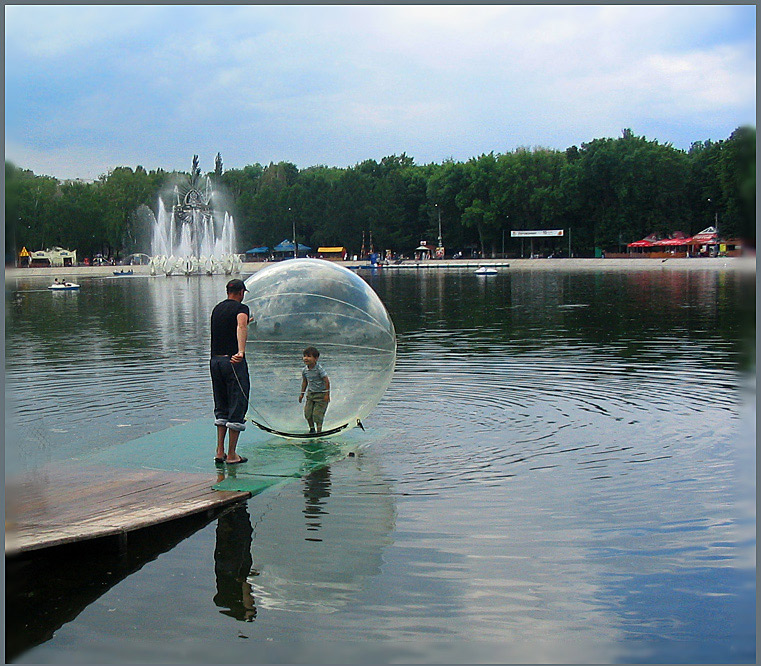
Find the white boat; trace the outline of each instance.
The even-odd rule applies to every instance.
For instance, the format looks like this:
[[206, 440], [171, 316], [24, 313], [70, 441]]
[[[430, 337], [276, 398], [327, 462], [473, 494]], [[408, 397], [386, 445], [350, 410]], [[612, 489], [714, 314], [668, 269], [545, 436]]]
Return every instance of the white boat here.
[[76, 290], [80, 289], [80, 285], [75, 283], [69, 282], [63, 282], [61, 283], [55, 283], [49, 286], [48, 289], [57, 291], [64, 290]]
[[496, 275], [497, 271], [494, 267], [481, 266], [474, 272], [478, 275]]

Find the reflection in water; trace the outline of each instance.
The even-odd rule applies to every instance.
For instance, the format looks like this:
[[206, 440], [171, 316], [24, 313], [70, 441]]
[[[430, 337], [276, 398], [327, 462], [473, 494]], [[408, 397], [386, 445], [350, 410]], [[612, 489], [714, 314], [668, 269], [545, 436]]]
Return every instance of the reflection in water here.
[[685, 444], [691, 453], [714, 447], [717, 434], [732, 434], [732, 416], [747, 399], [742, 389], [743, 373], [753, 367], [752, 342], [754, 331], [753, 276], [695, 271], [592, 274], [554, 271], [535, 273], [517, 271], [477, 285], [485, 291], [483, 299], [467, 297], [468, 279], [440, 280], [438, 275], [412, 279], [395, 274], [377, 285], [383, 297], [391, 299], [399, 337], [399, 359], [393, 383], [380, 409], [382, 419], [400, 437], [399, 454], [409, 462], [401, 479], [405, 489], [423, 484], [427, 491], [460, 487], [463, 483], [494, 484], [525, 470], [560, 469], [586, 470], [591, 481], [633, 473], [636, 466], [682, 455]]
[[103, 539], [96, 544], [70, 545], [6, 559], [6, 660], [13, 660], [32, 647], [49, 641], [62, 626], [73, 621], [86, 608], [123, 580], [177, 545], [207, 524], [211, 519], [203, 514], [130, 533], [126, 549], [119, 549], [115, 540]]
[[[285, 662], [313, 661], [444, 662], [754, 661], [755, 541], [755, 276], [713, 270], [628, 272], [511, 270], [486, 281], [465, 273], [376, 274], [370, 278], [393, 316], [399, 338], [399, 364], [389, 391], [365, 423], [368, 432], [352, 431], [367, 446], [357, 458], [332, 461], [308, 478], [281, 482], [247, 502], [253, 528], [249, 557], [229, 558], [219, 585], [212, 567], [198, 570], [213, 548], [214, 532], [192, 550], [167, 553], [123, 594], [125, 608], [163, 628], [159, 637], [142, 628], [126, 638], [122, 618], [94, 609], [28, 657], [87, 661], [94, 638], [126, 655], [182, 662], [176, 646], [191, 644], [195, 660], [250, 660], [250, 641], [230, 641], [223, 629], [240, 624], [219, 612], [257, 608], [257, 620], [246, 627], [262, 661]], [[175, 279], [109, 287], [94, 285], [77, 299], [56, 302], [56, 317], [49, 317], [39, 294], [25, 293], [11, 316], [6, 349], [41, 349], [34, 376], [20, 356], [8, 358], [9, 391], [27, 424], [39, 414], [48, 415], [47, 451], [83, 455], [92, 447], [130, 440], [174, 418], [198, 419], [208, 403], [206, 305], [213, 306], [225, 284]], [[160, 602], [148, 609], [141, 603], [150, 590], [159, 598], [167, 589], [188, 596], [183, 617], [171, 616]], [[174, 568], [205, 580], [200, 602], [195, 587], [166, 583]], [[314, 459], [296, 448], [286, 466], [306, 476]], [[340, 641], [373, 650], [369, 659], [338, 651]], [[233, 481], [263, 483], [241, 467]], [[314, 647], [328, 635], [331, 643], [318, 653]], [[241, 578], [247, 570], [252, 604]], [[127, 422], [136, 433], [114, 430]], [[197, 636], [200, 624], [216, 629]]]
[[[213, 601], [227, 614], [239, 620], [252, 621], [257, 615], [257, 609], [333, 612], [344, 606], [362, 587], [363, 581], [379, 572], [382, 548], [389, 544], [395, 516], [394, 501], [387, 484], [381, 480], [373, 463], [366, 462], [353, 468], [351, 492], [331, 496], [332, 478], [330, 466], [323, 463], [301, 478], [301, 506], [297, 494], [281, 490], [275, 498], [266, 501], [264, 513], [252, 525], [247, 506], [242, 504], [219, 518], [216, 532], [215, 569], [217, 592]], [[321, 460], [322, 448], [311, 441], [306, 452], [312, 463]], [[234, 470], [217, 476], [235, 482], [241, 478]], [[266, 500], [257, 496], [257, 502]]]
[[382, 552], [390, 543], [396, 515], [394, 498], [375, 465], [361, 457], [347, 459], [339, 465], [345, 476], [351, 470], [351, 484], [339, 493], [332, 493], [333, 482], [332, 469], [327, 466], [316, 469], [302, 479], [302, 492], [298, 495], [285, 491], [268, 503], [262, 515], [256, 520], [252, 551], [259, 575], [249, 579], [253, 584], [259, 609], [313, 612], [335, 612], [345, 607], [362, 589], [366, 581], [379, 573], [382, 562]]
[[246, 504], [240, 504], [221, 516], [217, 521], [216, 538], [216, 545], [214, 553], [215, 570], [217, 593], [214, 598], [214, 603], [219, 607], [225, 609], [219, 612], [243, 621], [250, 622], [256, 618], [257, 612], [252, 587], [248, 579], [255, 574], [251, 553], [251, 547], [253, 530]]
[[[307, 530], [317, 532], [319, 532], [321, 525], [321, 517], [327, 513], [323, 508], [325, 503], [324, 500], [330, 496], [330, 489], [331, 483], [329, 466], [325, 466], [317, 469], [305, 476], [303, 480], [304, 487], [303, 492], [306, 502], [304, 513], [307, 518]], [[305, 537], [309, 540], [320, 541], [322, 540], [316, 535], [311, 537]]]

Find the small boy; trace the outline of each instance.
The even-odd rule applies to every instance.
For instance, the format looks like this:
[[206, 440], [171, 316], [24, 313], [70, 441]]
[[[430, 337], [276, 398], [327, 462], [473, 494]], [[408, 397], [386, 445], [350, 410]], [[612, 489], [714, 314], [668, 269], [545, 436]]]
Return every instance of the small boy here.
[[310, 433], [321, 432], [325, 413], [330, 399], [330, 381], [326, 372], [318, 361], [320, 353], [316, 348], [310, 346], [303, 350], [303, 361], [305, 366], [302, 370], [302, 384], [299, 399], [300, 404], [306, 395], [306, 400], [304, 408], [304, 414], [310, 429]]

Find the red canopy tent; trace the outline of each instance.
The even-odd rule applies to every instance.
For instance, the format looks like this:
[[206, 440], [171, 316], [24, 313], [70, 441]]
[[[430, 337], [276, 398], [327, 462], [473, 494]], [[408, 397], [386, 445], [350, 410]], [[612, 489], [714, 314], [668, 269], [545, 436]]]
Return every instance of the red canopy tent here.
[[658, 239], [655, 234], [651, 234], [645, 238], [628, 244], [627, 247], [636, 249], [651, 248], [655, 248], [656, 251], [662, 248], [667, 248], [686, 247], [690, 244], [691, 240], [683, 231], [676, 231], [671, 234], [671, 238]]
[[628, 244], [627, 247], [632, 248], [652, 247], [657, 240], [657, 236], [653, 233], [645, 237], [645, 238]]
[[692, 237], [689, 242], [693, 245], [707, 245], [718, 244], [718, 234], [716, 229], [713, 225], [708, 227]]
[[690, 244], [692, 239], [684, 237], [686, 238], [679, 238], [663, 239], [655, 242], [654, 245], [657, 246], [664, 246], [668, 247], [683, 246]]

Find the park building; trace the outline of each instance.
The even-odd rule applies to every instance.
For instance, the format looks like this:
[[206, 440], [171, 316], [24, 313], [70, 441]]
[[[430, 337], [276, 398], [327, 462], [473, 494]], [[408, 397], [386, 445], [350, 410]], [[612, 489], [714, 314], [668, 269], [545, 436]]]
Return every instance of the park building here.
[[28, 254], [28, 257], [19, 257], [21, 266], [21, 260], [27, 259], [29, 267], [67, 267], [76, 266], [77, 262], [76, 250], [72, 251], [59, 247], [53, 247], [46, 250], [35, 251]]

